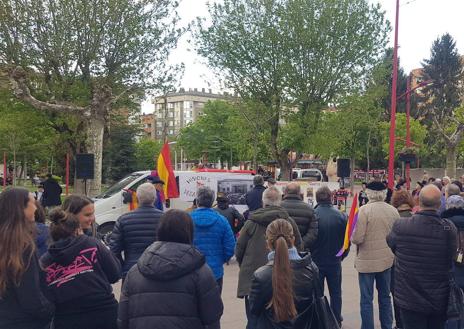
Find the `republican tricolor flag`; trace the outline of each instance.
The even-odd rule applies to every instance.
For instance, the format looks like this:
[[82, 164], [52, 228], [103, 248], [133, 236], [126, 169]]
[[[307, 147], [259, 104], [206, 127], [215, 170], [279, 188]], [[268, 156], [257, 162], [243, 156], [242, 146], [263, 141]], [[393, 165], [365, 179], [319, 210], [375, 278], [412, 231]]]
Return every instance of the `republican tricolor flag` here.
[[358, 210], [359, 212], [358, 203], [358, 196], [359, 195], [355, 194], [351, 208], [345, 232], [345, 236], [343, 245], [341, 249], [337, 254], [336, 257], [341, 257], [345, 251], [349, 248], [350, 242], [351, 237], [356, 226], [356, 225], [358, 218]]
[[164, 183], [163, 189], [166, 199], [175, 198], [179, 197], [179, 194], [174, 173], [171, 162], [170, 151], [169, 145], [166, 141], [163, 146], [159, 155], [157, 162], [157, 173], [159, 177]]

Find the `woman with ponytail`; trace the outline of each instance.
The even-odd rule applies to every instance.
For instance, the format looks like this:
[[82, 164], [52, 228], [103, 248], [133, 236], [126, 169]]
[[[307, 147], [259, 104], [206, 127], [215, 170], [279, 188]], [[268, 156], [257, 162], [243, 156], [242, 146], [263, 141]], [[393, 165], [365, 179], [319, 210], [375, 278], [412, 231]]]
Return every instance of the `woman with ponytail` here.
[[110, 251], [98, 240], [83, 234], [83, 229], [78, 216], [56, 207], [49, 215], [51, 223], [50, 228], [50, 234], [53, 242], [46, 253], [40, 260], [42, 266], [46, 272], [46, 282], [49, 294], [56, 306], [54, 329], [116, 329], [117, 312], [118, 304], [112, 292], [111, 284], [119, 280], [121, 272], [120, 263]]
[[319, 274], [315, 272], [310, 255], [299, 254], [294, 245], [295, 239], [292, 226], [287, 220], [277, 219], [268, 226], [266, 232], [267, 245], [270, 251], [268, 258], [269, 262], [254, 273], [250, 295], [250, 309], [258, 318], [256, 325], [256, 329], [277, 328], [293, 328], [304, 329], [311, 321], [313, 306], [313, 296], [314, 286]]
[[48, 328], [54, 309], [53, 305], [45, 298], [41, 290], [41, 272], [35, 245], [35, 229], [34, 216], [36, 209], [34, 196], [27, 190], [22, 188], [10, 188], [0, 194], [0, 329], [43, 329]]

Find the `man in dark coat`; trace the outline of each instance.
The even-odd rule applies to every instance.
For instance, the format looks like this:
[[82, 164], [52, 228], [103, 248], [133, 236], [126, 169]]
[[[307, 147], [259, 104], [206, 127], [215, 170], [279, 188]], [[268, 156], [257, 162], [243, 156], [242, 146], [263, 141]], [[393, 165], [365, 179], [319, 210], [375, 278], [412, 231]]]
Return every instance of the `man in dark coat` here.
[[313, 243], [316, 241], [318, 233], [318, 221], [314, 214], [314, 210], [311, 206], [304, 202], [302, 200], [300, 185], [296, 183], [289, 183], [285, 189], [285, 194], [281, 206], [287, 211], [290, 216], [296, 223], [299, 229], [303, 242], [305, 250], [310, 250]]
[[267, 255], [268, 251], [266, 243], [265, 233], [268, 225], [276, 219], [286, 219], [291, 223], [295, 237], [295, 247], [301, 251], [302, 241], [298, 227], [295, 222], [281, 206], [281, 193], [276, 187], [269, 187], [263, 194], [263, 203], [264, 207], [253, 212], [241, 230], [236, 244], [235, 255], [240, 267], [237, 294], [237, 298], [245, 298], [245, 307], [248, 320], [247, 329], [252, 329], [256, 328], [257, 317], [250, 313], [249, 296], [254, 272], [260, 267], [265, 265], [268, 261]]
[[396, 220], [387, 241], [395, 256], [395, 277], [394, 298], [400, 309], [404, 329], [441, 329], [445, 326], [449, 292], [449, 274], [456, 249], [456, 228], [451, 221], [440, 219], [439, 213], [442, 193], [435, 185], [431, 184], [422, 189], [419, 196], [420, 210], [410, 218]]
[[330, 294], [330, 304], [339, 323], [343, 320], [341, 313], [342, 305], [342, 271], [341, 262], [347, 253], [339, 257], [336, 256], [343, 244], [347, 222], [347, 217], [332, 205], [332, 193], [327, 186], [323, 186], [316, 191], [316, 197], [317, 205], [315, 209], [315, 214], [319, 225], [317, 239], [311, 248], [313, 260], [319, 268], [319, 276], [322, 288], [326, 280]]
[[[138, 208], [121, 216], [116, 222], [111, 235], [109, 245], [111, 250], [121, 262], [122, 268], [123, 279], [129, 270], [138, 260], [147, 247], [151, 245], [156, 239], [158, 226], [163, 212], [155, 208], [154, 204], [156, 195], [154, 186], [150, 183], [144, 183], [139, 186], [136, 191], [138, 203]], [[121, 256], [124, 252], [124, 258]]]
[[61, 205], [61, 197], [62, 189], [61, 187], [51, 174], [48, 174], [46, 179], [43, 184], [42, 205], [45, 207], [52, 207]]
[[234, 207], [229, 205], [229, 201], [227, 197], [223, 195], [217, 195], [217, 206], [213, 209], [226, 218], [235, 236], [240, 230], [244, 223], [244, 218], [242, 214]]
[[245, 197], [246, 203], [248, 207], [249, 212], [251, 212], [263, 207], [262, 197], [265, 189], [264, 184], [264, 178], [260, 175], [255, 175], [253, 179], [254, 188], [252, 190], [248, 191]]

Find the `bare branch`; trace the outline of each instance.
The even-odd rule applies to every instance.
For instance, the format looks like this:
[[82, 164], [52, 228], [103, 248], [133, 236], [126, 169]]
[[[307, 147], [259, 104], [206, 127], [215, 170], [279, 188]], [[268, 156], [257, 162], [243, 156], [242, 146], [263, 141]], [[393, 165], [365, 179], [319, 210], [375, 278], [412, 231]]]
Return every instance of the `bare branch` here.
[[26, 83], [26, 73], [23, 68], [17, 67], [9, 71], [9, 79], [13, 89], [15, 96], [29, 104], [36, 109], [45, 110], [62, 113], [63, 112], [73, 113], [83, 115], [87, 117], [90, 115], [90, 111], [86, 107], [82, 107], [73, 105], [65, 104], [57, 104], [41, 101], [32, 96], [29, 88]]
[[452, 142], [449, 136], [446, 134], [445, 129], [439, 122], [437, 118], [434, 115], [433, 118], [434, 123], [438, 129], [441, 135], [443, 136], [447, 143], [451, 143]]
[[118, 95], [111, 100], [111, 104], [114, 104], [118, 102], [123, 96], [127, 94], [131, 91], [135, 89], [136, 88], [132, 86], [127, 88]]

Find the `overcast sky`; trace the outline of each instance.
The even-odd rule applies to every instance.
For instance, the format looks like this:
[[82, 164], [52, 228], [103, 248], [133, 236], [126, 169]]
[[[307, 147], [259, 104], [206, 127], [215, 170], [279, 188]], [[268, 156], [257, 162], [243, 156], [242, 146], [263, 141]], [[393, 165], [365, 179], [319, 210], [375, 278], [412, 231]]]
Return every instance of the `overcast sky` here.
[[[399, 54], [402, 66], [406, 72], [421, 66], [421, 61], [429, 56], [432, 42], [441, 35], [448, 32], [455, 38], [459, 52], [464, 55], [464, 25], [462, 16], [464, 12], [464, 0], [400, 0], [399, 45], [400, 45]], [[190, 36], [184, 36], [181, 40], [177, 49], [173, 52], [171, 60], [175, 62], [183, 62], [185, 66], [185, 72], [180, 86], [187, 88], [211, 88], [215, 91], [219, 90], [220, 86], [217, 80], [205, 64], [203, 59], [197, 55], [187, 42]], [[190, 22], [198, 16], [208, 16], [207, 0], [182, 0], [179, 9], [179, 13], [184, 23]], [[373, 3], [380, 3], [393, 27], [394, 25], [396, 0], [368, 0]], [[143, 112], [151, 111], [149, 104], [144, 104]], [[392, 46], [394, 34], [392, 30], [390, 41]]]

